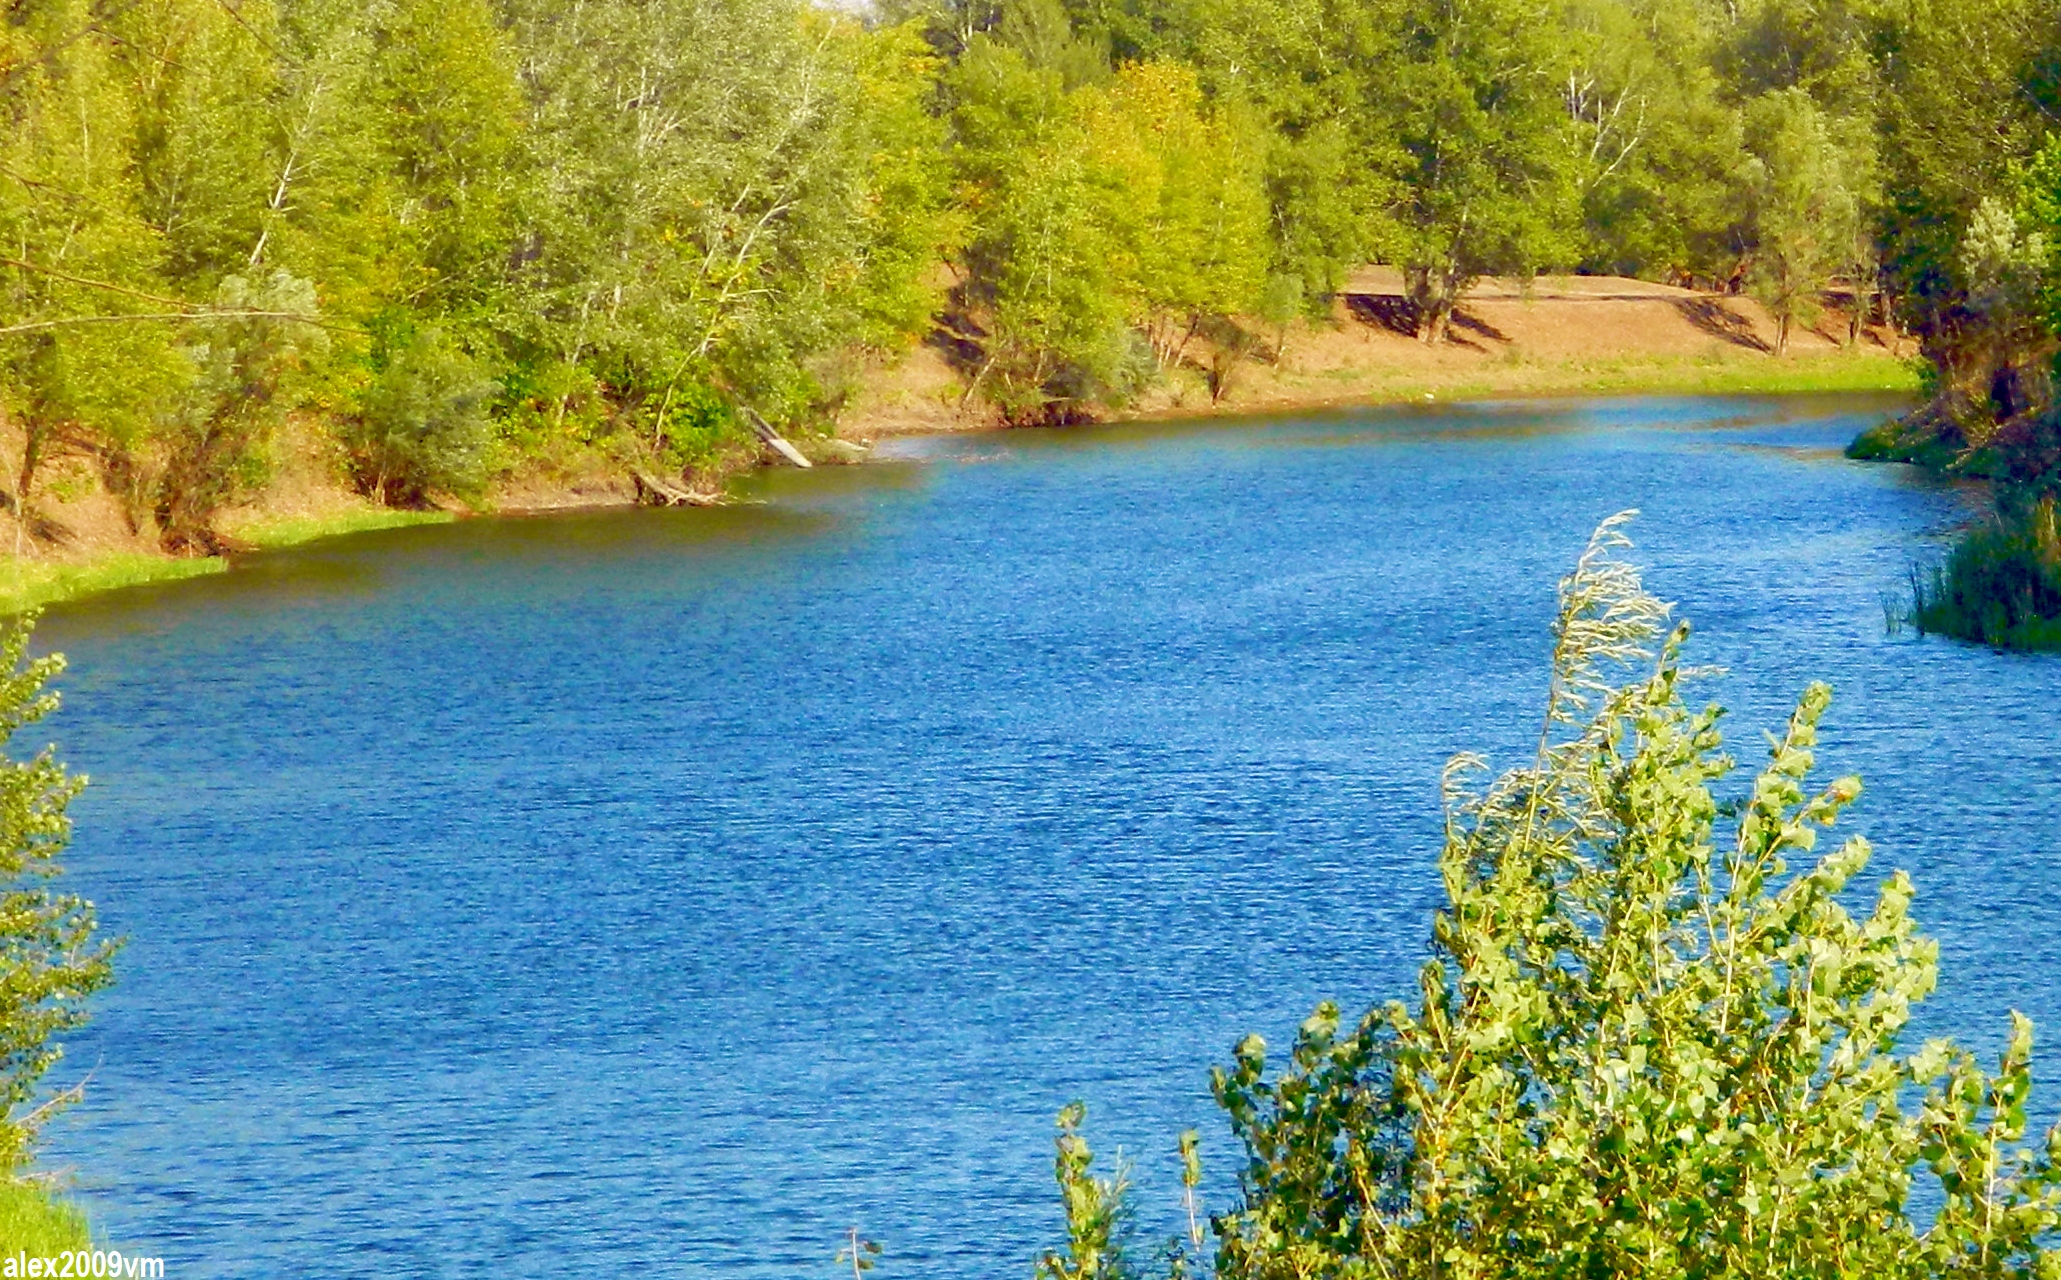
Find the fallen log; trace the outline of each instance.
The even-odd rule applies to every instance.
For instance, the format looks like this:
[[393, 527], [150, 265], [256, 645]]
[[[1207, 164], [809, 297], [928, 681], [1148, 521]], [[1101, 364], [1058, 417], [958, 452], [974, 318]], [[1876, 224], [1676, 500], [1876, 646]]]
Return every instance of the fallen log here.
[[794, 445], [782, 438], [760, 414], [748, 406], [744, 406], [743, 411], [748, 422], [763, 441], [796, 466], [805, 469], [810, 468], [812, 464]]
[[723, 497], [718, 493], [688, 490], [638, 469], [631, 472], [638, 502], [642, 505], [665, 506], [713, 506], [721, 503]]

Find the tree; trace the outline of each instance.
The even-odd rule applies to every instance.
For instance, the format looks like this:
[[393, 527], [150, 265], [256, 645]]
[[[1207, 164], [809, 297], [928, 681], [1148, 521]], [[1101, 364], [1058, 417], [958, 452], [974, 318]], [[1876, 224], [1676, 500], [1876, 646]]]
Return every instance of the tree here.
[[952, 169], [946, 122], [931, 111], [942, 64], [930, 52], [917, 21], [855, 36], [858, 71], [854, 109], [866, 176], [859, 192], [860, 252], [855, 289], [859, 340], [878, 350], [900, 350], [928, 331], [942, 302], [938, 267], [959, 246], [964, 236], [964, 217], [951, 198]]
[[1162, 368], [1179, 359], [1189, 340], [1207, 324], [1251, 311], [1259, 304], [1269, 261], [1266, 202], [1261, 180], [1262, 145], [1244, 115], [1226, 108], [1206, 109], [1194, 70], [1175, 62], [1133, 63], [1121, 69], [1090, 111], [1089, 135], [1102, 143], [1104, 162], [1115, 168], [1124, 199], [1134, 276], [1119, 287], [1127, 293], [1132, 325], [1145, 331]]
[[1302, 312], [1323, 304], [1343, 286], [1347, 272], [1381, 244], [1380, 213], [1394, 197], [1404, 161], [1387, 107], [1395, 67], [1403, 59], [1392, 8], [1333, 0], [1192, 0], [1178, 53], [1196, 66], [1204, 94], [1222, 110], [1248, 116], [1264, 141], [1260, 164], [1266, 199], [1277, 303], [1294, 287], [1292, 310]]
[[146, 430], [153, 407], [178, 386], [180, 371], [171, 351], [169, 320], [182, 309], [156, 276], [163, 243], [137, 211], [142, 197], [131, 162], [133, 114], [110, 39], [93, 25], [90, 7], [81, 0], [43, 0], [25, 6], [0, 29], [0, 66], [9, 73], [0, 97], [0, 295], [0, 419], [12, 418], [22, 434], [21, 456], [8, 504], [17, 516], [16, 552], [23, 550], [22, 532], [40, 532], [34, 489], [40, 467], [57, 449], [90, 447], [97, 437], [131, 438]]
[[407, 344], [392, 352], [359, 399], [358, 415], [339, 429], [341, 440], [349, 454], [353, 477], [362, 492], [390, 506], [421, 506], [439, 494], [476, 499], [487, 478], [493, 435], [486, 409], [500, 388], [471, 357], [454, 347], [442, 332], [433, 328], [418, 331]]
[[[1883, 230], [1885, 278], [1902, 321], [1916, 333], [1949, 398], [1983, 394], [1992, 373], [1963, 347], [1972, 316], [1958, 262], [1970, 222], [1985, 197], [2011, 198], [2014, 170], [2028, 161], [2061, 113], [2061, 9], [2052, 0], [1908, 0], [1883, 9], [1876, 41], [1883, 75], [1881, 152], [1885, 179]], [[1953, 423], [1957, 406], [1946, 405], [1938, 417]]]
[[1563, 85], [1587, 236], [1582, 265], [1597, 271], [1669, 280], [1725, 280], [1738, 261], [1745, 215], [1737, 176], [1743, 163], [1741, 119], [1712, 63], [1719, 36], [1711, 7], [1688, 0], [1605, 0], [1577, 4], [1568, 15], [1576, 58]]
[[257, 487], [265, 477], [273, 435], [292, 402], [292, 379], [310, 355], [326, 346], [326, 332], [312, 323], [316, 308], [313, 285], [284, 271], [257, 283], [233, 276], [224, 280], [214, 315], [197, 324], [185, 352], [192, 365], [192, 383], [165, 419], [166, 463], [158, 486], [155, 516], [164, 549], [179, 554], [218, 554], [227, 546], [212, 524], [219, 510]]
[[[79, 1096], [76, 1087], [34, 1106], [38, 1084], [62, 1054], [56, 1037], [83, 1024], [85, 999], [111, 982], [115, 943], [96, 939], [96, 916], [92, 902], [51, 888], [71, 829], [66, 810], [87, 780], [68, 773], [47, 748], [30, 760], [0, 759], [0, 1173], [12, 1173], [26, 1161], [40, 1128], [58, 1109]], [[61, 656], [26, 658], [34, 618], [15, 620], [0, 637], [0, 746], [56, 709], [58, 696], [45, 687], [65, 666]]]
[[1446, 894], [1414, 1006], [1390, 1002], [1347, 1029], [1328, 1003], [1303, 1024], [1287, 1066], [1271, 1076], [1265, 1043], [1249, 1036], [1214, 1086], [1247, 1153], [1240, 1203], [1219, 1219], [1219, 1276], [2050, 1276], [2057, 1260], [2044, 1245], [2061, 1221], [2061, 1184], [2050, 1152], [2024, 1148], [2032, 1029], [2014, 1014], [2009, 1045], [1993, 1075], [1946, 1040], [1899, 1052], [1912, 1007], [1933, 989], [1938, 948], [1914, 928], [1909, 878], [1890, 875], [1865, 917], [1849, 914], [1844, 895], [1871, 855], [1858, 836], [1792, 872], [1860, 789], [1852, 777], [1807, 790], [1827, 688], [1811, 685], [1750, 789], [1722, 801], [1715, 790], [1733, 768], [1721, 749], [1719, 709], [1689, 709], [1681, 657], [1687, 634], [1620, 559], [1622, 516], [1605, 523], [1562, 588], [1546, 717], [1535, 760], [1473, 791], [1484, 763], [1462, 755], [1447, 770]]
[[526, 305], [524, 361], [555, 366], [539, 379], [557, 388], [545, 411], [554, 430], [586, 420], [605, 434], [613, 415], [663, 427], [669, 408], [689, 385], [712, 387], [777, 419], [804, 415], [821, 390], [808, 361], [847, 336], [862, 223], [865, 131], [854, 99], [873, 83], [860, 73], [862, 34], [855, 25], [786, 0], [662, 0], [656, 3], [527, 1], [516, 6], [515, 36], [530, 94], [529, 161], [550, 176], [527, 230], [530, 247], [515, 280]]
[[275, 102], [284, 69], [275, 56], [281, 36], [275, 7], [267, 0], [249, 0], [234, 7], [191, 0], [157, 0], [132, 6], [120, 17], [118, 50], [136, 118], [133, 158], [140, 189], [139, 212], [164, 242], [164, 274], [183, 297], [210, 299], [224, 276], [248, 269], [280, 170], [271, 151], [279, 136]]
[[1855, 244], [1860, 241], [1872, 167], [1872, 138], [1849, 129], [1842, 132], [1803, 89], [1793, 88], [1766, 93], [1749, 105], [1745, 146], [1749, 154], [1746, 185], [1752, 201], [1753, 281], [1755, 291], [1773, 315], [1777, 325], [1776, 354], [1785, 354], [1794, 324], [1814, 313], [1816, 299], [1834, 271], [1853, 264]]
[[1093, 401], [1121, 394], [1137, 376], [1126, 286], [1137, 279], [1137, 207], [1126, 190], [1117, 149], [1136, 139], [1112, 137], [1110, 113], [1091, 109], [1099, 100], [1090, 89], [1068, 94], [1060, 71], [1035, 67], [1016, 48], [993, 37], [979, 36], [952, 75], [956, 148], [973, 229], [964, 254], [967, 301], [984, 313], [988, 340], [973, 383], [1015, 421], [1062, 420]]
[[1565, 139], [1570, 127], [1559, 90], [1566, 58], [1554, 9], [1533, 0], [1401, 0], [1396, 17], [1403, 33], [1403, 57], [1387, 78], [1389, 123], [1406, 157], [1399, 172], [1399, 189], [1389, 205], [1384, 250], [1403, 271], [1421, 342], [1443, 342], [1457, 297], [1475, 278], [1492, 273], [1530, 274], [1549, 263], [1570, 257], [1578, 213], [1573, 152]]

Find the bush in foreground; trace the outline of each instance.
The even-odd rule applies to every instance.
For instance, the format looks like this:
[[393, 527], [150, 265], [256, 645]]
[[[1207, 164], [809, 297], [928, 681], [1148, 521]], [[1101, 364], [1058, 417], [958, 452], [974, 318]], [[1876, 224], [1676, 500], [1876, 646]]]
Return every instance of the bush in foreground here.
[[[1750, 789], [1720, 798], [1733, 762], [1720, 751], [1720, 709], [1692, 710], [1682, 697], [1686, 632], [1620, 559], [1622, 516], [1604, 524], [1561, 591], [1548, 704], [1535, 760], [1473, 790], [1484, 764], [1464, 755], [1447, 768], [1447, 839], [1439, 865], [1447, 894], [1414, 1003], [1389, 1002], [1348, 1026], [1328, 1003], [1304, 1022], [1286, 1063], [1276, 1068], [1256, 1035], [1214, 1076], [1215, 1093], [1245, 1149], [1238, 1204], [1214, 1219], [1219, 1277], [1818, 1277], [2061, 1276], [2061, 1256], [2044, 1248], [2061, 1222], [2060, 1132], [2037, 1151], [2024, 1145], [2032, 1028], [2018, 1015], [1995, 1073], [1946, 1040], [1905, 1052], [1898, 1039], [1936, 980], [1937, 947], [1914, 929], [1909, 878], [1890, 875], [1864, 916], [1844, 904], [1871, 851], [1858, 836], [1819, 856], [1816, 841], [1861, 789], [1852, 777], [1809, 790], [1817, 726], [1831, 693], [1811, 685]], [[1121, 1239], [1123, 1181], [1087, 1178], [1085, 1148], [1068, 1122], [1058, 1159], [1073, 1238], [1040, 1272], [1067, 1280], [1135, 1273]]]
[[[86, 780], [70, 775], [47, 749], [26, 760], [0, 756], [0, 1240], [23, 1250], [40, 1240], [84, 1242], [84, 1224], [77, 1212], [52, 1201], [39, 1186], [18, 1181], [39, 1132], [51, 1116], [80, 1095], [77, 1087], [39, 1098], [37, 1086], [61, 1053], [55, 1038], [84, 1022], [83, 1001], [110, 981], [113, 944], [97, 939], [94, 906], [79, 896], [55, 891], [51, 885], [70, 832], [67, 808]], [[24, 618], [0, 630], [0, 746], [56, 709], [58, 698], [46, 685], [64, 666], [61, 656], [28, 657], [33, 618]]]

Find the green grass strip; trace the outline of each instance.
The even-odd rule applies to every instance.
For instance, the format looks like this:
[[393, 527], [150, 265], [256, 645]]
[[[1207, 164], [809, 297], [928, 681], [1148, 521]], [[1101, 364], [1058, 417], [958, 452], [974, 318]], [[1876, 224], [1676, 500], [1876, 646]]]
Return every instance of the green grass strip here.
[[225, 572], [228, 563], [219, 557], [181, 559], [147, 553], [118, 552], [86, 564], [66, 564], [8, 559], [0, 562], [0, 615], [18, 614], [28, 609], [122, 588]]
[[53, 1195], [43, 1185], [0, 1176], [0, 1252], [47, 1256], [90, 1246], [90, 1239], [87, 1220], [83, 1212], [74, 1205]]
[[241, 541], [261, 549], [271, 550], [302, 545], [320, 539], [376, 530], [451, 522], [454, 518], [451, 512], [363, 508], [325, 516], [284, 518], [259, 522], [237, 528], [234, 535]]

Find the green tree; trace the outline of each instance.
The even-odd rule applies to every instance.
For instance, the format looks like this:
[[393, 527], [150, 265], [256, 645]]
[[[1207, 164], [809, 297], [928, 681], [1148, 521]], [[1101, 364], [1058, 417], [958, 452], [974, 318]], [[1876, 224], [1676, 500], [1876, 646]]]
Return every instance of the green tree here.
[[1531, 0], [1460, 3], [1455, 0], [1403, 0], [1396, 16], [1403, 33], [1403, 57], [1389, 77], [1389, 120], [1405, 157], [1383, 235], [1385, 255], [1403, 270], [1422, 342], [1442, 342], [1458, 295], [1477, 277], [1494, 273], [1529, 275], [1543, 266], [1572, 257], [1578, 218], [1575, 154], [1566, 141], [1570, 126], [1560, 90], [1568, 59], [1556, 8]]
[[[1219, 1219], [1219, 1276], [2046, 1276], [2056, 1265], [2043, 1243], [2061, 1222], [2061, 1190], [2050, 1155], [2024, 1147], [2032, 1032], [2020, 1016], [1994, 1075], [1945, 1040], [1900, 1052], [1913, 1006], [1934, 988], [1937, 946], [1915, 932], [1908, 877], [1891, 875], [1864, 916], [1844, 904], [1871, 851], [1859, 837], [1819, 855], [1816, 841], [1860, 790], [1852, 777], [1809, 790], [1818, 722], [1831, 694], [1813, 684], [1744, 794], [1718, 798], [1732, 763], [1721, 751], [1719, 710], [1684, 703], [1686, 633], [1621, 560], [1621, 516], [1604, 524], [1562, 589], [1545, 723], [1535, 760], [1480, 787], [1483, 761], [1463, 755], [1447, 768], [1448, 830], [1439, 868], [1446, 892], [1414, 1004], [1388, 1003], [1349, 1028], [1327, 1003], [1303, 1025], [1287, 1065], [1271, 1075], [1265, 1043], [1250, 1036], [1214, 1087], [1247, 1151], [1240, 1203]], [[1937, 1197], [1928, 1213], [1916, 1185], [1927, 1171]]]
[[1742, 123], [1712, 62], [1719, 35], [1712, 10], [1691, 0], [1604, 0], [1576, 5], [1568, 15], [1577, 61], [1567, 74], [1565, 95], [1588, 242], [1583, 265], [1605, 272], [1679, 281], [1727, 279], [1740, 258], [1747, 212], [1737, 176], [1744, 161]]
[[136, 118], [133, 160], [142, 191], [138, 210], [164, 243], [164, 271], [182, 295], [199, 301], [211, 298], [223, 277], [248, 269], [277, 174], [272, 149], [277, 134], [274, 95], [279, 92], [282, 69], [274, 55], [281, 36], [274, 5], [262, 0], [228, 6], [192, 0], [154, 0], [132, 6], [121, 16], [119, 49]]
[[530, 161], [550, 177], [527, 233], [533, 247], [516, 279], [529, 312], [524, 330], [555, 392], [543, 407], [554, 429], [585, 422], [606, 432], [612, 419], [661, 423], [684, 387], [714, 387], [778, 420], [807, 413], [821, 389], [810, 359], [848, 337], [855, 264], [861, 261], [867, 135], [854, 96], [868, 88], [858, 28], [788, 0], [565, 3], [533, 0], [517, 6], [515, 34], [531, 94]]
[[[0, 759], [0, 1175], [16, 1173], [29, 1156], [39, 1130], [58, 1109], [80, 1096], [76, 1087], [37, 1103], [37, 1086], [62, 1054], [55, 1038], [84, 1024], [84, 1000], [111, 982], [115, 944], [97, 938], [93, 903], [51, 887], [71, 831], [66, 809], [85, 784], [85, 778], [69, 774], [47, 748], [30, 759]], [[64, 668], [61, 656], [27, 657], [33, 618], [15, 620], [0, 638], [0, 745], [57, 709], [58, 697], [45, 686]]]
[[1286, 302], [1288, 286], [1295, 285], [1294, 311], [1317, 309], [1344, 286], [1346, 273], [1380, 245], [1378, 214], [1394, 198], [1405, 161], [1388, 110], [1394, 68], [1402, 61], [1399, 25], [1390, 6], [1345, 3], [1340, 0], [1192, 0], [1183, 27], [1179, 53], [1196, 66], [1204, 92], [1221, 110], [1247, 115], [1258, 125], [1264, 146], [1260, 167], [1266, 196], [1276, 302]]
[[171, 351], [169, 321], [184, 308], [165, 293], [157, 273], [163, 242], [138, 212], [142, 196], [132, 164], [134, 116], [111, 38], [94, 24], [91, 7], [82, 0], [43, 0], [23, 6], [0, 28], [0, 65], [8, 74], [0, 89], [0, 341], [0, 419], [11, 418], [22, 436], [21, 455], [8, 505], [17, 513], [16, 552], [25, 549], [21, 533], [40, 531], [33, 490], [42, 463], [57, 450], [90, 449], [99, 438], [130, 439], [146, 430], [154, 405], [177, 387], [180, 371]]
[[294, 400], [294, 378], [326, 345], [326, 333], [311, 322], [317, 306], [312, 284], [282, 270], [257, 283], [233, 275], [223, 282], [214, 314], [195, 324], [186, 353], [193, 370], [189, 388], [164, 421], [166, 455], [154, 513], [164, 549], [181, 554], [219, 554], [227, 545], [212, 524], [220, 509], [257, 488], [268, 475], [275, 432]]
[[[1882, 76], [1882, 147], [1885, 187], [1882, 223], [1886, 281], [1903, 322], [1916, 332], [1937, 373], [1940, 390], [1951, 399], [1984, 401], [1993, 371], [1967, 349], [1964, 338], [1983, 345], [1979, 317], [1971, 310], [1959, 261], [1970, 221], [1985, 198], [2010, 199], [2014, 171], [2033, 155], [2061, 109], [2061, 8], [2051, 0], [1908, 0], [1882, 9], [1876, 41]], [[1950, 404], [1941, 416], [1951, 423], [1957, 415]]]
[[877, 350], [898, 351], [928, 332], [942, 303], [940, 267], [964, 240], [964, 217], [952, 200], [952, 169], [947, 122], [933, 111], [942, 65], [923, 40], [921, 24], [913, 21], [852, 37], [856, 44], [855, 123], [865, 170], [858, 211], [860, 248], [855, 285], [859, 340]]
[[1792, 88], [1768, 93], [1750, 103], [1747, 113], [1747, 188], [1752, 200], [1753, 288], [1777, 321], [1776, 354], [1785, 354], [1794, 324], [1814, 318], [1817, 298], [1836, 270], [1853, 267], [1855, 246], [1862, 241], [1872, 167], [1872, 137], [1851, 128], [1842, 131], [1803, 89]]
[[501, 389], [476, 360], [454, 346], [440, 330], [419, 330], [407, 344], [392, 352], [360, 397], [357, 414], [338, 429], [348, 455], [354, 479], [361, 491], [391, 506], [421, 506], [438, 494], [476, 500], [487, 481], [494, 434], [487, 407]]
[[1090, 109], [1101, 100], [1092, 90], [1069, 96], [1061, 72], [1033, 67], [1019, 50], [997, 39], [981, 35], [953, 71], [956, 147], [972, 224], [965, 256], [967, 300], [987, 317], [984, 359], [972, 382], [1014, 420], [1063, 419], [1093, 401], [1123, 394], [1139, 375], [1130, 328], [1127, 285], [1138, 277], [1136, 211], [1123, 188], [1122, 167], [1113, 151], [1134, 140], [1112, 135], [1110, 114]]
[[1194, 70], [1175, 62], [1132, 63], [1120, 70], [1091, 110], [1090, 133], [1104, 141], [1105, 161], [1117, 169], [1124, 200], [1118, 207], [1132, 246], [1133, 277], [1126, 285], [1133, 325], [1145, 331], [1162, 368], [1179, 358], [1188, 341], [1207, 324], [1253, 311], [1260, 302], [1271, 254], [1261, 168], [1262, 144], [1242, 112], [1206, 108]]

